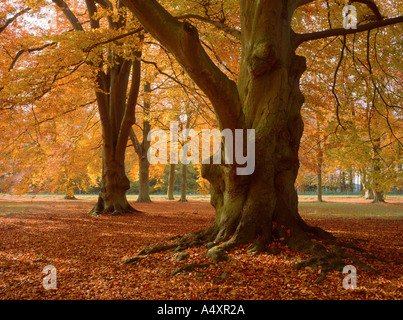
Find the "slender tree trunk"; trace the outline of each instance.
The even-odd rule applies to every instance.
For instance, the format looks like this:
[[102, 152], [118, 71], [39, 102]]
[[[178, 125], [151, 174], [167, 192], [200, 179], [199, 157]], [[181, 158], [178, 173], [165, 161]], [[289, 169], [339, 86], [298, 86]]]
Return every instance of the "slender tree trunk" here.
[[150, 165], [147, 159], [147, 156], [144, 156], [140, 158], [139, 163], [139, 194], [137, 199], [136, 202], [152, 202], [150, 197], [149, 188], [149, 169]]
[[367, 174], [366, 169], [362, 169], [361, 172], [361, 177], [362, 175], [361, 182], [363, 187], [364, 197], [366, 200], [371, 199], [373, 199], [374, 196], [373, 191], [370, 186], [370, 182]]
[[167, 191], [167, 199], [170, 200], [174, 200], [174, 192], [175, 180], [175, 176], [176, 164], [170, 164], [170, 168], [169, 175]]
[[317, 175], [318, 182], [318, 186], [317, 201], [319, 202], [323, 202], [322, 197], [322, 170], [320, 165], [319, 168]]
[[321, 128], [318, 114], [316, 115], [317, 133], [317, 155], [318, 165], [317, 163], [318, 168], [317, 177], [318, 183], [317, 187], [318, 189], [317, 196], [317, 200], [318, 202], [322, 202], [322, 173], [323, 157], [323, 153], [321, 137]]
[[370, 189], [365, 190], [365, 199], [368, 200], [373, 200], [374, 198], [374, 191], [371, 187]]
[[341, 193], [345, 192], [346, 190], [346, 180], [345, 173], [342, 169], [340, 172], [340, 189]]
[[188, 201], [187, 200], [186, 196], [187, 190], [187, 165], [182, 163], [181, 166], [181, 171], [182, 169], [181, 176], [181, 196], [179, 201], [184, 202]]
[[140, 161], [139, 166], [139, 194], [137, 202], [145, 202], [147, 203], [152, 202], [150, 197], [149, 190], [149, 169], [150, 165], [148, 161], [147, 154], [150, 147], [150, 142], [147, 138], [151, 128], [149, 119], [150, 115], [150, 102], [151, 86], [149, 82], [146, 82], [144, 86], [144, 91], [145, 99], [144, 97], [143, 120], [143, 139], [139, 149], [140, 149], [138, 153]]
[[349, 187], [349, 192], [352, 193], [354, 192], [354, 179], [353, 179], [354, 177], [353, 170], [349, 170], [349, 182], [348, 189]]
[[383, 178], [380, 165], [381, 161], [379, 153], [381, 150], [380, 146], [381, 142], [381, 137], [376, 137], [378, 138], [373, 138], [373, 153], [374, 153], [372, 161], [373, 163], [372, 177], [373, 183], [373, 203], [385, 202], [384, 199], [384, 193], [382, 189], [381, 184]]

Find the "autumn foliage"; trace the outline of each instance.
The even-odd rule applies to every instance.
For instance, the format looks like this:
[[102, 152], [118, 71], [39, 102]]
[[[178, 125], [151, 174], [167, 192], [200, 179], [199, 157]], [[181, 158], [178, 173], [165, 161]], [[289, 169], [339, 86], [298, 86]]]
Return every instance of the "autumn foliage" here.
[[[189, 254], [187, 259], [178, 262], [170, 251], [155, 254], [130, 265], [123, 264], [124, 260], [132, 256], [142, 249], [158, 244], [169, 243], [167, 239], [206, 227], [214, 217], [214, 211], [207, 201], [191, 201], [187, 203], [174, 203], [159, 199], [152, 204], [137, 204], [144, 213], [139, 215], [125, 215], [118, 218], [109, 215], [97, 217], [86, 215], [92, 201], [82, 200], [73, 203], [53, 198], [48, 199], [10, 198], [1, 199], [2, 214], [0, 220], [2, 239], [0, 258], [0, 291], [2, 299], [213, 299], [375, 299], [401, 299], [400, 268], [401, 258], [395, 253], [399, 245], [402, 222], [396, 219], [396, 214], [402, 208], [401, 204], [378, 205], [378, 210], [389, 212], [380, 216], [371, 212], [370, 203], [363, 201], [346, 204], [335, 202], [341, 208], [320, 214], [316, 213], [315, 204], [302, 202], [303, 216], [313, 224], [324, 227], [352, 243], [359, 243], [365, 257], [378, 272], [373, 272], [357, 267], [357, 290], [347, 290], [343, 288], [343, 279], [346, 275], [340, 272], [331, 272], [323, 283], [315, 282], [320, 276], [320, 271], [307, 268], [297, 270], [292, 267], [307, 256], [290, 250], [279, 243], [270, 246], [271, 254], [249, 255], [246, 247], [232, 251], [230, 256], [234, 259], [170, 276], [175, 269], [187, 264], [208, 264], [212, 262], [205, 255], [208, 249], [191, 248], [185, 251]], [[57, 290], [45, 290], [42, 285], [42, 270], [48, 264], [57, 268]], [[362, 216], [346, 215], [345, 208], [353, 213], [361, 207], [367, 212]]]
[[[402, 228], [400, 199], [389, 196], [402, 193], [402, 122], [401, 0], [375, 1], [271, 1], [199, 0], [195, 1], [91, 0], [17, 0], [0, 2], [0, 299], [401, 299], [399, 243]], [[241, 129], [256, 130], [256, 172], [244, 177], [236, 175], [237, 164], [221, 165], [149, 163], [147, 155], [150, 148], [149, 133], [154, 129], [169, 130], [171, 121], [178, 122], [181, 130]], [[358, 265], [359, 282], [356, 290], [343, 289], [341, 264]], [[342, 11], [347, 2], [357, 7], [359, 26], [355, 31], [342, 28]], [[40, 270], [47, 265], [56, 266], [59, 286], [55, 291], [43, 289]], [[325, 197], [329, 194], [355, 194], [358, 198], [339, 201]], [[303, 193], [316, 193], [318, 203], [300, 201]]]

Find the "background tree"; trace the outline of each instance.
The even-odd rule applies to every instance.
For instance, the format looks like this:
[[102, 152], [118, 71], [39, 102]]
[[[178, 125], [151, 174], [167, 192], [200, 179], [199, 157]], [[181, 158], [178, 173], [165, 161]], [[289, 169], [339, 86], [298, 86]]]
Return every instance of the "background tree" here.
[[149, 186], [150, 178], [149, 173], [150, 169], [150, 165], [147, 158], [147, 153], [149, 149], [150, 145], [150, 141], [147, 139], [148, 135], [151, 130], [150, 117], [150, 104], [151, 86], [150, 82], [146, 81], [144, 85], [144, 96], [142, 116], [142, 139], [141, 143], [139, 142], [133, 128], [130, 133], [130, 138], [134, 147], [139, 160], [139, 194], [136, 202], [151, 202], [150, 195], [150, 184]]
[[[142, 30], [125, 10], [120, 2], [98, 1], [91, 0], [85, 1], [85, 7], [75, 9], [77, 13], [87, 13], [90, 23], [86, 33], [78, 14], [74, 13], [63, 0], [52, 0], [64, 15], [75, 32], [73, 36], [83, 37], [80, 42], [81, 50], [86, 56], [85, 61], [94, 71], [95, 92], [102, 129], [103, 143], [103, 163], [101, 189], [97, 203], [92, 211], [96, 214], [110, 212], [117, 214], [136, 211], [129, 204], [126, 197], [126, 191], [131, 187], [125, 171], [125, 154], [130, 131], [135, 119], [135, 108], [139, 91], [141, 72], [140, 64], [141, 54]], [[99, 38], [94, 41], [94, 34], [107, 34], [107, 38], [101, 42]], [[126, 38], [124, 43], [118, 40]]]

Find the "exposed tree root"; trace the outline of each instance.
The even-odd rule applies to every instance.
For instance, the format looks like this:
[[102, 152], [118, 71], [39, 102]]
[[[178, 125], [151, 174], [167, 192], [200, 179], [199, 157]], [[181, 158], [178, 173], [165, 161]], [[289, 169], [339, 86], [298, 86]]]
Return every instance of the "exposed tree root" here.
[[[350, 248], [361, 253], [366, 253], [365, 250], [356, 246], [350, 242], [341, 242], [329, 233], [319, 228], [309, 228], [311, 238], [305, 232], [303, 237], [301, 235], [280, 241], [277, 238], [276, 241], [286, 244], [293, 250], [311, 254], [311, 258], [300, 262], [293, 266], [297, 269], [308, 267], [321, 270], [321, 276], [315, 281], [320, 282], [326, 279], [327, 273], [331, 271], [342, 271], [347, 264], [344, 260], [349, 259], [357, 266], [371, 272], [377, 271], [364, 263], [356, 257], [345, 252], [342, 247]], [[206, 256], [217, 263], [222, 261], [235, 260], [226, 254], [230, 249], [246, 243], [234, 241], [234, 235], [229, 239], [221, 243], [213, 242], [217, 235], [209, 229], [188, 234], [184, 236], [177, 236], [167, 239], [171, 241], [176, 239], [175, 243], [159, 245], [141, 250], [134, 258], [127, 259], [122, 263], [131, 264], [143, 259], [152, 254], [172, 250], [171, 255], [195, 246], [203, 246], [208, 249]], [[268, 247], [269, 242], [265, 241], [260, 238], [250, 244], [249, 251], [252, 253], [278, 254], [281, 249]], [[183, 271], [189, 272], [197, 268], [205, 268], [213, 263], [201, 264], [191, 264], [185, 265], [171, 272], [171, 276]], [[370, 256], [376, 258], [375, 256], [367, 254], [366, 257]]]
[[93, 207], [89, 213], [90, 214], [96, 216], [97, 216], [105, 214], [110, 213], [115, 216], [117, 215], [121, 215], [127, 213], [144, 213], [134, 208], [126, 201], [125, 200], [123, 204], [117, 203], [113, 205], [105, 205], [105, 203], [101, 195], [100, 195], [97, 202], [94, 207]]
[[136, 203], [152, 203], [152, 201], [149, 196], [146, 196], [142, 197], [138, 197], [138, 200], [137, 198]]
[[137, 255], [137, 256], [130, 258], [127, 259], [123, 261], [123, 264], [134, 264], [141, 260], [146, 258], [146, 256], [141, 256]]
[[315, 244], [316, 249], [312, 252], [313, 256], [310, 258], [301, 262], [300, 262], [293, 266], [294, 268], [299, 269], [304, 267], [308, 267], [321, 270], [321, 276], [315, 281], [320, 282], [326, 279], [327, 273], [331, 271], [342, 271], [346, 264], [345, 260], [348, 259], [354, 262], [353, 264], [365, 270], [377, 273], [377, 271], [360, 260], [356, 256], [348, 254], [341, 247], [345, 247], [353, 249], [359, 252], [367, 252], [363, 249], [355, 246], [350, 243], [339, 242], [335, 239], [330, 250], [332, 251], [327, 250], [324, 246], [316, 243]]

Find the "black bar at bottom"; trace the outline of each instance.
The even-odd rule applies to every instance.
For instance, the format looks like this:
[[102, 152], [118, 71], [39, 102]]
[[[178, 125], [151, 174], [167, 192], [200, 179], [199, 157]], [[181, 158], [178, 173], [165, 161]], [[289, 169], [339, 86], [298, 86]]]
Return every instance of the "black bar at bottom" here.
[[69, 317], [88, 316], [92, 319], [99, 316], [107, 320], [111, 316], [113, 320], [158, 319], [239, 319], [273, 319], [279, 315], [283, 317], [298, 316], [305, 316], [324, 313], [328, 315], [349, 317], [358, 316], [364, 317], [369, 312], [382, 310], [386, 307], [390, 314], [398, 306], [397, 301], [358, 301], [344, 300], [340, 301], [334, 300], [276, 300], [272, 301], [248, 300], [243, 301], [239, 300], [137, 300], [133, 301], [123, 300], [76, 300], [72, 301], [68, 300], [59, 301], [29, 300], [2, 300], [0, 304], [2, 312], [10, 311], [13, 316], [26, 314], [31, 317], [36, 314], [52, 318], [63, 316]]

